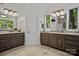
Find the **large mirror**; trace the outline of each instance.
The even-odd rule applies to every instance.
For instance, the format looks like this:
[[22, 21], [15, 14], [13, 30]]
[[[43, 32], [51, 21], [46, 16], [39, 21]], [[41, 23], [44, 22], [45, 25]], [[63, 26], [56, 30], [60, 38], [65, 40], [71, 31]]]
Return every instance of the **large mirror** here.
[[78, 29], [78, 8], [74, 8], [74, 9], [69, 10], [69, 27], [68, 25], [69, 29], [75, 30], [73, 29]]
[[50, 15], [46, 15], [46, 28], [50, 28]]
[[6, 18], [0, 18], [0, 29], [13, 29], [13, 21], [8, 18], [4, 17]]

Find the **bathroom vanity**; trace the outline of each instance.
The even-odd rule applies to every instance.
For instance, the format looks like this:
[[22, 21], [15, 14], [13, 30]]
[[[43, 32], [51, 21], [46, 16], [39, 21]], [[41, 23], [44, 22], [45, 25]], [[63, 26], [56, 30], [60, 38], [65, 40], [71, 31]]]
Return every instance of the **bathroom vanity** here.
[[42, 46], [43, 45], [50, 46], [51, 47], [62, 50], [68, 52], [72, 54], [79, 55], [79, 33], [68, 33], [54, 32], [41, 32], [40, 37]]
[[10, 49], [11, 48], [19, 46], [24, 45], [24, 32], [3, 32], [1, 33], [0, 34], [0, 52], [6, 50]]

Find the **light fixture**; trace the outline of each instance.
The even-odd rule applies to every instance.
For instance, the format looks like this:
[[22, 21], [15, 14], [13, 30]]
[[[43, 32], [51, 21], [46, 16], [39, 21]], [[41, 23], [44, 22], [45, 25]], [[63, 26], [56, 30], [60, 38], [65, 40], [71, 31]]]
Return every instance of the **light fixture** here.
[[64, 9], [59, 9], [61, 10], [54, 11], [52, 14], [52, 16], [56, 16], [61, 18], [65, 18], [64, 17], [65, 14]]
[[10, 10], [6, 8], [4, 8], [4, 14], [15, 16], [17, 16], [18, 15], [16, 11]]

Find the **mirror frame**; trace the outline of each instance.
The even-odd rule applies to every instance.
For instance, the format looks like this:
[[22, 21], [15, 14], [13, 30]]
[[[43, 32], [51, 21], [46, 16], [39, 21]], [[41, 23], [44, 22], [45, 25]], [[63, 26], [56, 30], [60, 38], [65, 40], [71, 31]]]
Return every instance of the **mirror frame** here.
[[[72, 10], [70, 9], [68, 9], [67, 12], [67, 18], [66, 22], [67, 22], [66, 26], [66, 30], [70, 32], [71, 31], [72, 32], [79, 31], [78, 29], [79, 29], [79, 7], [78, 9], [78, 14], [77, 12], [78, 16], [77, 18], [78, 24], [78, 28], [77, 29], [69, 29], [69, 10]], [[73, 9], [75, 8], [71, 8]]]

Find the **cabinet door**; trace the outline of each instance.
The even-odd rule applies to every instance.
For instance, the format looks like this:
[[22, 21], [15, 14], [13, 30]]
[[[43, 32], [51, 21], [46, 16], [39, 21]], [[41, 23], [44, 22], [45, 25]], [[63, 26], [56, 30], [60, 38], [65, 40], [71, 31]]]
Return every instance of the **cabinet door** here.
[[23, 45], [24, 43], [24, 33], [16, 33], [15, 36], [15, 46]]
[[65, 35], [62, 40], [62, 50], [65, 50]]
[[56, 46], [58, 49], [63, 49], [64, 51], [64, 35], [60, 34], [57, 34]]
[[59, 49], [63, 48], [62, 47], [62, 39], [63, 39], [62, 35], [57, 35], [57, 38], [56, 43], [57, 41], [56, 47]]
[[48, 45], [50, 44], [48, 44], [49, 42], [48, 43], [49, 38], [48, 36], [50, 35], [47, 33], [41, 33], [41, 44]]
[[15, 33], [14, 38], [14, 44], [16, 46], [14, 47], [19, 46], [19, 34], [17, 33]]
[[79, 46], [79, 36], [74, 36], [76, 35], [72, 36], [74, 35], [66, 35], [65, 38], [65, 48], [71, 48], [69, 49], [78, 48]]
[[57, 48], [56, 47], [56, 39], [57, 35], [55, 34], [50, 34], [49, 39], [49, 46]]
[[19, 36], [19, 43], [20, 45], [24, 45], [24, 41], [25, 37], [24, 33], [20, 33]]
[[6, 49], [6, 34], [3, 35], [2, 33], [0, 36], [0, 51], [2, 51]]
[[72, 54], [78, 54], [79, 53], [78, 49], [79, 51], [79, 36], [75, 35], [66, 35], [65, 38], [65, 49], [66, 51], [71, 53]]
[[14, 47], [14, 38], [15, 40], [14, 35], [16, 34], [7, 34], [7, 48], [11, 48]]

